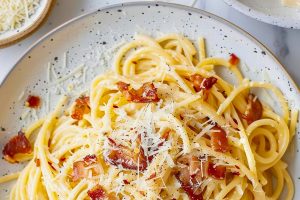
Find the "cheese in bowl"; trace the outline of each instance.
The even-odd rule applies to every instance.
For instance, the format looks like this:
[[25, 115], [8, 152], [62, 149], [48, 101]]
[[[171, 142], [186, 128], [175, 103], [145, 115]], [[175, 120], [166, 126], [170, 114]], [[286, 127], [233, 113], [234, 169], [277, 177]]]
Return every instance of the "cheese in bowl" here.
[[20, 27], [24, 24], [24, 22], [28, 21], [30, 18], [36, 11], [39, 6], [40, 2], [40, 0], [1, 0], [0, 3], [0, 33], [11, 30], [13, 30]]

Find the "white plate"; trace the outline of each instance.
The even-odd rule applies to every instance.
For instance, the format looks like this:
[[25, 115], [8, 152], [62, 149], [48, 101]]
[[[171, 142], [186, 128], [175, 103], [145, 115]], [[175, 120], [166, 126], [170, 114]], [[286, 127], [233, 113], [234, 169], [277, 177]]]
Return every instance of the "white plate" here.
[[258, 20], [271, 24], [283, 27], [295, 29], [300, 29], [300, 8], [292, 8], [281, 5], [281, 0], [223, 0], [229, 5], [236, 9], [242, 13], [251, 17]]
[[[237, 27], [218, 17], [203, 11], [183, 6], [163, 3], [131, 3], [122, 5], [105, 8], [77, 18], [63, 25], [47, 35], [30, 48], [13, 69], [0, 88], [0, 100], [1, 104], [0, 125], [7, 130], [0, 133], [0, 148], [14, 134], [22, 127], [27, 125], [30, 121], [34, 120], [34, 115], [28, 115], [26, 119], [18, 120], [24, 110], [23, 104], [29, 92], [43, 96], [43, 108], [36, 113], [39, 117], [45, 115], [45, 108], [49, 97], [51, 108], [56, 104], [60, 87], [47, 82], [48, 76], [47, 63], [52, 62], [55, 72], [65, 76], [71, 72], [83, 63], [87, 68], [84, 76], [79, 74], [64, 83], [63, 90], [67, 91], [67, 87], [70, 82], [76, 83], [74, 87], [77, 93], [87, 87], [90, 80], [97, 74], [111, 66], [111, 60], [114, 53], [114, 46], [122, 41], [131, 40], [133, 35], [137, 32], [155, 36], [165, 33], [181, 33], [195, 40], [200, 36], [206, 37], [208, 55], [227, 57], [232, 52], [236, 53], [241, 59], [243, 63], [241, 67], [244, 74], [251, 79], [271, 82], [282, 90], [293, 108], [300, 108], [300, 95], [296, 86], [277, 59], [263, 46], [252, 37]], [[300, 171], [294, 168], [300, 164], [300, 155], [289, 153], [290, 163], [289, 169], [296, 184], [296, 199], [300, 199], [299, 186]], [[0, 161], [0, 174], [12, 172], [22, 168], [22, 166], [9, 164], [4, 161]], [[0, 193], [8, 195], [7, 189], [9, 185], [0, 185]], [[64, 62], [63, 55], [67, 50], [67, 68], [62, 67]], [[265, 97], [262, 100], [274, 103], [272, 99]], [[86, 84], [82, 84], [83, 79], [86, 79]], [[20, 96], [25, 89], [25, 96]], [[298, 147], [292, 144], [293, 149]], [[298, 142], [298, 138], [294, 140]]]

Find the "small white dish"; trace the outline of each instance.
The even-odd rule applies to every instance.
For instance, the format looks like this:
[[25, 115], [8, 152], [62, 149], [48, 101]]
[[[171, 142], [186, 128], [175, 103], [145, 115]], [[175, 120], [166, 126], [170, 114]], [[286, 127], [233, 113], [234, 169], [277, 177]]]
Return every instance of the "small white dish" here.
[[294, 29], [300, 29], [300, 8], [293, 8], [285, 6], [282, 4], [281, 0], [224, 0], [227, 4], [235, 9], [248, 16], [258, 20], [264, 22], [282, 27]]
[[40, 26], [39, 25], [44, 21], [44, 20], [47, 16], [50, 10], [52, 2], [52, 0], [40, 0], [39, 6], [36, 9], [35, 13], [31, 16], [29, 17], [28, 21], [24, 22], [24, 23], [21, 27], [11, 30], [6, 31], [2, 33], [0, 33], [0, 47], [4, 47], [9, 45], [27, 36]]

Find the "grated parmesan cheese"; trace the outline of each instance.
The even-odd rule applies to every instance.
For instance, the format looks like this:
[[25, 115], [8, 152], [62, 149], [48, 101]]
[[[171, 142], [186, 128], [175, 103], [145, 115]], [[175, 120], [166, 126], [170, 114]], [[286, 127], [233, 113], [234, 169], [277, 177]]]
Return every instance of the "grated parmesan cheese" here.
[[25, 94], [25, 91], [23, 90], [18, 97], [18, 101], [21, 101], [23, 98]]
[[59, 84], [60, 83], [61, 83], [70, 78], [73, 76], [75, 76], [81, 73], [82, 75], [82, 71], [85, 65], [83, 64], [81, 65], [80, 65], [77, 67], [67, 75], [61, 78], [59, 78], [50, 86], [55, 86]]
[[34, 14], [39, 6], [40, 2], [40, 0], [1, 0], [0, 3], [0, 32], [2, 32], [19, 28], [27, 21], [28, 21], [30, 17]]

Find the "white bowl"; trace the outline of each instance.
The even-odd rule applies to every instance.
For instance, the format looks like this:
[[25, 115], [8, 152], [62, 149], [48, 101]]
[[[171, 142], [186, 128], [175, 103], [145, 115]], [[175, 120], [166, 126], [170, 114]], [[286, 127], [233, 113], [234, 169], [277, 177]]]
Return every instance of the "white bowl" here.
[[39, 26], [47, 16], [50, 9], [51, 8], [52, 0], [40, 0], [40, 3], [35, 12], [32, 16], [30, 16], [29, 20], [25, 22], [22, 26], [16, 29], [6, 31], [2, 33], [0, 33], [0, 47], [8, 46], [8, 45], [13, 43], [27, 36], [39, 27]]
[[300, 29], [300, 8], [293, 8], [287, 7], [282, 5], [281, 0], [224, 0], [228, 5], [234, 8], [244, 14], [255, 19], [271, 24], [287, 28]]

